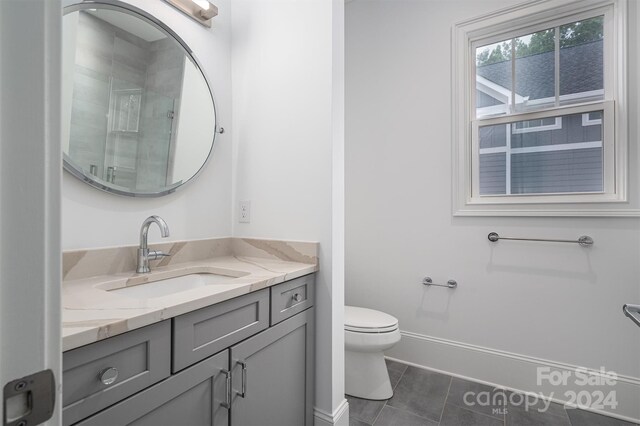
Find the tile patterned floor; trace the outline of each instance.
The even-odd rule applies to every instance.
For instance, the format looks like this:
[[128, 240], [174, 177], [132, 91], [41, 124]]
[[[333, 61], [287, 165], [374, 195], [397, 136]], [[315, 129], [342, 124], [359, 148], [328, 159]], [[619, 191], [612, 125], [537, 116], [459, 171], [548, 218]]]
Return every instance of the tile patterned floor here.
[[[541, 401], [527, 409], [520, 402], [523, 395], [510, 393], [505, 394], [489, 386], [414, 367], [391, 361], [386, 361], [394, 393], [391, 399], [384, 401], [371, 401], [348, 396], [350, 415], [349, 426], [544, 426], [634, 426], [634, 424], [577, 409], [565, 409], [562, 405], [551, 403], [545, 412], [537, 411], [544, 406]], [[470, 391], [488, 396], [493, 404], [471, 405], [465, 403], [465, 394]]]

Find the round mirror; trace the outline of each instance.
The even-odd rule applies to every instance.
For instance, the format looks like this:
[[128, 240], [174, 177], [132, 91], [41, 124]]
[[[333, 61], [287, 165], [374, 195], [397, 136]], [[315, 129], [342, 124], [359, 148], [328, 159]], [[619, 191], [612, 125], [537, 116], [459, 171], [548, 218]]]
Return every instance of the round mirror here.
[[215, 107], [210, 87], [193, 54], [183, 41], [166, 26], [141, 10], [125, 4], [92, 2], [65, 7], [63, 26], [62, 144], [65, 169], [92, 186], [113, 193], [136, 197], [150, 197], [166, 195], [194, 178], [203, 167], [211, 154], [216, 131]]

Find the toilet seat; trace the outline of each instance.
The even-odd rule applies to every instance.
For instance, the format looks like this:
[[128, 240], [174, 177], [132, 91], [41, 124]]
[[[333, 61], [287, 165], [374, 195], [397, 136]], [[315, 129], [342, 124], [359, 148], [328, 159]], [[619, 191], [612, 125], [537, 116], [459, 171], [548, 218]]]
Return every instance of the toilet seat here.
[[387, 333], [392, 332], [398, 329], [397, 323], [395, 326], [384, 327], [380, 328], [371, 328], [361, 327], [349, 326], [345, 325], [345, 331], [360, 333]]
[[398, 320], [394, 317], [383, 312], [365, 308], [350, 306], [345, 306], [345, 315], [344, 330], [359, 333], [387, 333], [392, 332], [398, 329]]

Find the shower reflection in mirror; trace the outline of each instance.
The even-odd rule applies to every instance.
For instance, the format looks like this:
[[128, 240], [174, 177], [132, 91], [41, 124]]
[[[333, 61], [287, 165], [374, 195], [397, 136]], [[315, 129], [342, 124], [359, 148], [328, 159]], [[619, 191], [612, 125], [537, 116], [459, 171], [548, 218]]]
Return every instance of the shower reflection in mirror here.
[[108, 9], [86, 9], [64, 15], [63, 145], [66, 167], [80, 170], [86, 179], [120, 193], [151, 194], [170, 190], [188, 180], [198, 172], [210, 154], [215, 128], [215, 112], [210, 91], [202, 73], [178, 42], [156, 27], [124, 12]]

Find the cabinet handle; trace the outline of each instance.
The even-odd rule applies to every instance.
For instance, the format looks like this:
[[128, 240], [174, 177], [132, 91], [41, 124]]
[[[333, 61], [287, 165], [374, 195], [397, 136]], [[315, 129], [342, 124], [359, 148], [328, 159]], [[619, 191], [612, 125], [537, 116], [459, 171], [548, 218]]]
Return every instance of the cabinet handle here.
[[225, 401], [221, 404], [224, 408], [231, 409], [232, 391], [231, 375], [230, 371], [224, 369], [220, 372], [225, 375], [225, 380], [226, 384], [225, 391]]
[[295, 293], [292, 297], [292, 299], [296, 302], [300, 302], [302, 301], [302, 297], [299, 293]]
[[105, 385], [107, 385], [107, 386], [112, 384], [117, 380], [118, 376], [118, 370], [114, 367], [110, 367], [101, 371], [98, 376], [99, 380]]
[[237, 392], [238, 395], [243, 398], [246, 398], [247, 386], [247, 363], [244, 361], [238, 361], [238, 364], [241, 366], [242, 370], [242, 385], [241, 392]]

